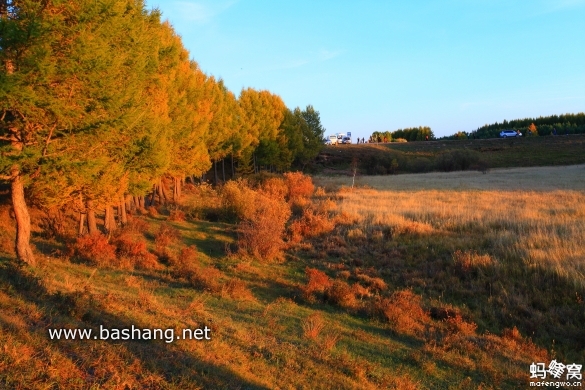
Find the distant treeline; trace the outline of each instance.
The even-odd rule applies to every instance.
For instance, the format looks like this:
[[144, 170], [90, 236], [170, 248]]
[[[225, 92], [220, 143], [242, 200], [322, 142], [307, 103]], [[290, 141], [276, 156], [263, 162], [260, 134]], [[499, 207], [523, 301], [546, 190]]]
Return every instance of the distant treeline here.
[[[324, 130], [318, 112], [310, 105], [305, 109], [288, 109], [277, 94], [245, 88], [237, 98], [220, 80], [203, 73], [184, 47], [181, 40], [169, 23], [162, 22], [158, 10], [147, 11], [143, 0], [82, 0], [74, 1], [0, 0], [0, 182], [10, 184], [17, 229], [17, 256], [32, 265], [34, 258], [29, 244], [30, 222], [27, 203], [33, 202], [44, 210], [74, 209], [80, 216], [79, 234], [97, 232], [95, 213], [105, 214], [105, 230], [115, 229], [113, 206], [124, 222], [124, 206], [131, 202], [140, 207], [180, 195], [181, 186], [186, 178], [200, 178], [210, 170], [216, 180], [236, 175], [256, 172], [260, 169], [280, 171], [303, 166], [317, 155], [322, 147]], [[172, 195], [165, 193], [164, 182], [174, 182]]]
[[510, 121], [505, 120], [501, 123], [497, 122], [493, 124], [483, 126], [472, 132], [460, 132], [444, 138], [448, 139], [473, 138], [481, 139], [497, 138], [502, 130], [519, 130], [523, 136], [531, 136], [535, 135], [544, 136], [553, 134], [555, 129], [558, 135], [573, 134], [585, 134], [585, 113], [572, 114], [554, 115], [545, 117], [518, 119]]
[[393, 131], [378, 132], [378, 131], [372, 133], [370, 137], [370, 142], [402, 142], [406, 141], [410, 142], [415, 141], [421, 141], [435, 139], [435, 137], [430, 127], [424, 126], [420, 126], [418, 127], [400, 129]]

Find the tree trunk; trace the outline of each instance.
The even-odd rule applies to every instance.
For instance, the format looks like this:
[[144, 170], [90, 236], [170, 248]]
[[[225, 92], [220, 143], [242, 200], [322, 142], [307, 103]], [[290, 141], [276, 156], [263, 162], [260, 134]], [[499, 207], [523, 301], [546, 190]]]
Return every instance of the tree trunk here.
[[215, 159], [213, 163], [214, 169], [214, 185], [217, 185], [218, 183], [217, 165], [217, 161]]
[[113, 208], [111, 205], [107, 205], [105, 210], [104, 227], [105, 231], [109, 234], [113, 233], [116, 229], [116, 222], [114, 216]]
[[232, 180], [235, 176], [234, 163], [233, 152], [231, 155], [231, 167], [232, 177], [231, 176]]
[[93, 201], [91, 200], [87, 200], [86, 203], [88, 230], [89, 234], [97, 234], [98, 232], [96, 219], [95, 215], [95, 211], [93, 207]]
[[85, 227], [85, 223], [86, 215], [84, 212], [80, 212], [79, 215], [79, 216], [78, 235], [80, 236], [84, 235], [86, 230]]
[[126, 203], [123, 198], [122, 200], [121, 198], [120, 207], [119, 205], [120, 217], [120, 221], [122, 226], [124, 226], [127, 224], [127, 220]]
[[224, 184], [226, 180], [225, 173], [225, 158], [223, 158], [222, 161], [222, 177]]
[[30, 217], [27, 207], [24, 194], [24, 186], [18, 168], [13, 168], [13, 178], [11, 184], [12, 203], [16, 222], [16, 234], [15, 247], [17, 258], [22, 261], [32, 266], [36, 266], [36, 261], [30, 245], [31, 226]]
[[166, 204], [166, 202], [168, 199], [165, 189], [164, 182], [162, 178], [160, 179], [159, 180], [159, 193], [160, 203], [162, 204]]
[[125, 203], [126, 211], [126, 213], [131, 213], [135, 208], [133, 200], [133, 197], [130, 195], [126, 195], [124, 199]]
[[[158, 184], [156, 185], [156, 189], [158, 196], [158, 203], [161, 204], [165, 204], [165, 196], [163, 188], [162, 180], [160, 179], [158, 179]], [[153, 197], [152, 196], [154, 202], [154, 195]]]
[[138, 199], [138, 206], [140, 209], [144, 209], [145, 207], [145, 200], [144, 196], [139, 196]]

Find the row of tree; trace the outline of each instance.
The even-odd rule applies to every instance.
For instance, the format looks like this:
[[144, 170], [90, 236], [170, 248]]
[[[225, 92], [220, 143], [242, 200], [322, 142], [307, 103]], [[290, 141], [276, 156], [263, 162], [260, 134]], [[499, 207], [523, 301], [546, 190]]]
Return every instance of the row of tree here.
[[418, 127], [399, 129], [391, 132], [391, 131], [380, 132], [378, 131], [373, 132], [370, 138], [370, 142], [394, 142], [397, 140], [405, 140], [409, 142], [430, 140], [435, 139], [434, 133], [432, 131], [430, 127], [424, 126], [420, 126]]
[[324, 133], [317, 111], [312, 108], [289, 110], [279, 96], [267, 91], [243, 89], [238, 98], [219, 80], [204, 74], [190, 58], [179, 37], [168, 23], [163, 23], [158, 11], [146, 11], [143, 0], [45, 0], [0, 0], [0, 179], [10, 184], [17, 229], [16, 252], [19, 259], [34, 265], [34, 257], [30, 247], [30, 221], [26, 199], [46, 209], [72, 207], [80, 213], [80, 231], [85, 224], [90, 233], [97, 232], [95, 212], [104, 210], [106, 229], [114, 227], [112, 206], [118, 206], [121, 211], [132, 200], [142, 206], [157, 195], [163, 200], [161, 177], [171, 178], [176, 196], [180, 195], [181, 184], [186, 177], [200, 177], [214, 165], [217, 180], [217, 164], [229, 158], [233, 169], [256, 171], [262, 167], [280, 171], [303, 165], [319, 153]]
[[462, 139], [473, 138], [478, 139], [497, 138], [502, 130], [512, 130], [519, 131], [525, 136], [529, 136], [538, 135], [542, 136], [551, 135], [556, 131], [557, 134], [585, 134], [585, 113], [557, 115], [543, 117], [518, 119], [509, 121], [505, 120], [501, 123], [487, 124], [471, 132], [465, 132], [461, 131], [445, 138], [450, 139]]

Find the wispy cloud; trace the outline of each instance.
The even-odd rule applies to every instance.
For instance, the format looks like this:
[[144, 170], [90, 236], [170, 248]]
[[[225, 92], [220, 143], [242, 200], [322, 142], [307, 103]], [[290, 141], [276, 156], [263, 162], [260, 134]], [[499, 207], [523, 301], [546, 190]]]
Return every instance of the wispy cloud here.
[[176, 1], [172, 2], [172, 7], [173, 17], [200, 24], [208, 23], [215, 17], [228, 9], [238, 2], [237, 0], [232, 0], [230, 1], [217, 2], [209, 1]]

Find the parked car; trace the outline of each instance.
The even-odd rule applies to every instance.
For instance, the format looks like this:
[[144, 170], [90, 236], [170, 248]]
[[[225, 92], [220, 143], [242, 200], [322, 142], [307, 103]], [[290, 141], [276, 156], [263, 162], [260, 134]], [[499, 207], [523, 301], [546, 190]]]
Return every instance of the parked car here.
[[523, 135], [518, 131], [512, 130], [504, 130], [500, 132], [500, 136], [501, 138], [514, 137], [519, 137]]
[[351, 138], [349, 137], [343, 137], [342, 142], [342, 144], [351, 144], [352, 142]]

